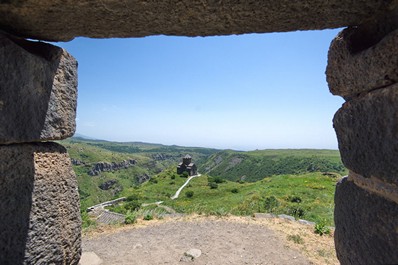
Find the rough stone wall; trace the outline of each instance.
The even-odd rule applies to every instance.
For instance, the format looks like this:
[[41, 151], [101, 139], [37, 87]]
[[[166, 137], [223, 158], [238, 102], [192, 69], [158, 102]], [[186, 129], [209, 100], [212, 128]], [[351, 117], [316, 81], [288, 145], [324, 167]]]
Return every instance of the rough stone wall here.
[[398, 23], [396, 13], [388, 20], [384, 19], [374, 24], [349, 28], [342, 31], [332, 42], [328, 57], [327, 76], [331, 93], [345, 97], [346, 101], [335, 115], [333, 121], [338, 139], [339, 147], [343, 162], [350, 171], [348, 178], [344, 178], [337, 186], [335, 197], [335, 241], [336, 251], [341, 264], [398, 264], [398, 105], [398, 32], [397, 27]]
[[48, 44], [27, 41], [7, 35], [0, 35], [0, 191], [0, 264], [78, 264], [81, 251], [81, 226], [79, 196], [76, 178], [66, 149], [58, 144], [49, 142], [39, 142], [45, 140], [63, 139], [74, 134], [77, 90], [77, 64], [75, 59], [62, 49]]
[[82, 36], [98, 38], [121, 37], [138, 37], [161, 34], [166, 35], [201, 36], [291, 31], [320, 29], [359, 25], [375, 16], [388, 10], [397, 2], [393, 0], [358, 0], [354, 1], [340, 0], [327, 1], [323, 0], [302, 0], [298, 1], [284, 0], [251, 1], [221, 0], [170, 0], [166, 1], [150, 0], [93, 0], [8, 0], [0, 2], [0, 27], [16, 35], [47, 40], [70, 40], [77, 36]]
[[4, 192], [0, 196], [0, 244], [0, 264], [76, 264], [80, 254], [80, 221], [78, 213], [78, 195], [75, 178], [65, 151], [60, 146], [49, 143], [30, 143], [46, 140], [63, 139], [72, 135], [75, 129], [76, 91], [77, 82], [76, 71], [77, 63], [70, 55], [61, 49], [39, 42], [30, 42], [2, 33], [6, 32], [20, 37], [57, 41], [70, 40], [78, 36], [101, 38], [118, 37], [137, 37], [162, 34], [169, 35], [202, 36], [334, 28], [348, 26], [333, 42], [329, 53], [327, 75], [331, 93], [345, 97], [347, 101], [335, 116], [334, 123], [344, 164], [350, 169], [350, 176], [338, 184], [336, 191], [335, 223], [336, 229], [335, 239], [338, 258], [342, 264], [398, 264], [398, 207], [397, 176], [398, 166], [398, 87], [397, 52], [398, 0], [361, 0], [357, 1], [335, 0], [304, 0], [300, 1], [280, 0], [257, 1], [211, 0], [196, 1], [186, 0], [154, 1], [131, 0], [126, 1], [112, 0], [6, 0], [0, 2], [0, 75], [0, 187]]
[[75, 117], [77, 101], [77, 61], [64, 50], [49, 44], [27, 41], [7, 35], [0, 35], [0, 59], [1, 63], [0, 86], [0, 144], [29, 142], [64, 139], [73, 135], [75, 131]]

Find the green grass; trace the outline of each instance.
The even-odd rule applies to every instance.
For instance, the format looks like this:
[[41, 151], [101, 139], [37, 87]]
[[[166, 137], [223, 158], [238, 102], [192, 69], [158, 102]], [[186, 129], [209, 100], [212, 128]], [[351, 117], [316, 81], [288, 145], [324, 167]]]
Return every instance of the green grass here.
[[[304, 216], [296, 216], [301, 218], [316, 222], [324, 219], [328, 225], [333, 225], [333, 197], [336, 179], [326, 176], [321, 173], [309, 173], [301, 175], [283, 175], [270, 177], [256, 182], [239, 184], [239, 183], [227, 181], [218, 185], [218, 189], [211, 189], [208, 185], [208, 177], [205, 175], [191, 180], [190, 187], [185, 188], [178, 199], [172, 201], [170, 198], [185, 181], [186, 179], [178, 177], [173, 179], [174, 184], [170, 184], [171, 177], [175, 174], [172, 168], [160, 174], [157, 178], [158, 183], [145, 183], [140, 187], [123, 191], [124, 195], [131, 194], [135, 194], [142, 198], [143, 202], [148, 203], [159, 201], [164, 201], [163, 205], [170, 206], [178, 212], [185, 213], [213, 214], [220, 215], [229, 213], [236, 215], [250, 215], [256, 212], [268, 212], [265, 200], [273, 195], [276, 199], [279, 205], [271, 211], [276, 214], [281, 214], [283, 213], [293, 215], [295, 209], [300, 209], [304, 212]], [[190, 191], [194, 193], [193, 197], [187, 198], [184, 193]], [[292, 202], [292, 198], [300, 198], [301, 202]], [[237, 194], [231, 191], [237, 189]]]
[[[240, 152], [228, 150], [222, 151], [214, 149], [172, 146], [141, 143], [120, 143], [72, 138], [59, 142], [67, 148], [71, 157], [85, 163], [85, 165], [74, 166], [78, 181], [82, 210], [99, 203], [123, 196], [137, 195], [141, 203], [151, 203], [159, 201], [181, 213], [250, 215], [256, 212], [271, 212], [277, 214], [286, 214], [316, 222], [323, 222], [327, 225], [333, 225], [333, 197], [336, 180], [347, 172], [341, 163], [338, 150], [312, 150], [308, 149], [292, 150], [260, 150], [248, 152]], [[183, 155], [189, 153], [199, 168], [199, 172], [208, 174], [191, 180], [190, 184], [183, 190], [177, 200], [169, 199], [186, 180], [175, 173], [175, 167]], [[98, 176], [89, 176], [88, 172], [96, 162], [120, 162], [127, 159], [135, 159], [138, 163], [132, 167], [112, 172], [103, 172]], [[150, 215], [161, 216], [163, 209], [153, 205], [140, 209], [140, 216]], [[105, 191], [98, 186], [109, 180], [116, 180], [115, 188]], [[136, 176], [149, 175], [154, 179], [141, 185], [136, 184]], [[120, 211], [127, 210], [120, 207]]]

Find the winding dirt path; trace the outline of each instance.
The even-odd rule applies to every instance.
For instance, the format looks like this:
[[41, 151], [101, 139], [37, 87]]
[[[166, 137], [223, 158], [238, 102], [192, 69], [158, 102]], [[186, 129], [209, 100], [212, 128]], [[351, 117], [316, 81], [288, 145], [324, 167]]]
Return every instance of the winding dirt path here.
[[186, 185], [189, 185], [187, 184], [191, 181], [190, 180], [196, 177], [200, 177], [202, 175], [200, 174], [196, 174], [198, 175], [190, 176], [187, 180], [177, 191], [171, 198], [173, 200], [178, 198], [180, 193]]

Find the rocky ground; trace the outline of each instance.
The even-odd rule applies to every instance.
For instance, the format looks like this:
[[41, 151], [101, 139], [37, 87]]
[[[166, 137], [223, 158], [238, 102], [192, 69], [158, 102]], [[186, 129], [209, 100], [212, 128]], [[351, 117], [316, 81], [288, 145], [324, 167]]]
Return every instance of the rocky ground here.
[[339, 264], [335, 256], [332, 236], [320, 236], [313, 233], [313, 227], [278, 218], [224, 217], [190, 216], [170, 219], [150, 221], [139, 221], [136, 225], [119, 227], [101, 227], [84, 235], [83, 240], [83, 250], [85, 258], [81, 265], [102, 264], [127, 264], [131, 265], [180, 264], [188, 263], [201, 264], [333, 264]]

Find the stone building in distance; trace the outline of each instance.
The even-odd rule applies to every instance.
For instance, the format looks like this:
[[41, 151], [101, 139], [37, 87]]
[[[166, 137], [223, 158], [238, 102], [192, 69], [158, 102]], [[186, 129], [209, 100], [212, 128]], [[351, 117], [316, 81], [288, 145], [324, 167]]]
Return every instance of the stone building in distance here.
[[184, 158], [183, 156], [183, 161], [178, 164], [177, 169], [177, 174], [183, 174], [183, 172], [187, 172], [189, 175], [190, 176], [196, 175], [197, 173], [197, 167], [194, 162], [193, 164], [192, 162], [192, 158], [191, 156], [187, 154]]

